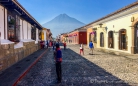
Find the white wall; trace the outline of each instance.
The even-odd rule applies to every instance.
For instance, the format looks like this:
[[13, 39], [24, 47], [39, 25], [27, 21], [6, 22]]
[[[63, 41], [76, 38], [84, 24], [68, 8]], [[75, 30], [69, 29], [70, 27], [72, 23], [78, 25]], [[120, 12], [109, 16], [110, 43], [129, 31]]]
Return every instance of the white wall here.
[[36, 28], [36, 39], [35, 43], [38, 43], [38, 39], [39, 41], [38, 36], [38, 28]]
[[23, 24], [23, 38], [26, 39], [27, 39], [27, 34], [28, 36], [27, 31], [27, 23], [24, 19]]
[[1, 35], [1, 39], [4, 39], [4, 6], [3, 8], [0, 4], [0, 29]]
[[[132, 39], [132, 34], [131, 36], [132, 32], [131, 27], [130, 27], [132, 23], [131, 20], [132, 15], [127, 15], [129, 16], [124, 16], [113, 20], [108, 22], [106, 22], [106, 25], [108, 28], [106, 36], [108, 37], [108, 33], [111, 29], [112, 31], [116, 30], [114, 31], [119, 32], [120, 29], [126, 29], [127, 33], [128, 43], [128, 51], [119, 50], [118, 47], [118, 43], [119, 39], [118, 41], [119, 33], [115, 34], [114, 32], [114, 49], [120, 51], [131, 53]], [[114, 24], [114, 29], [113, 27]], [[107, 44], [108, 46], [108, 41]]]
[[31, 25], [32, 24], [28, 23], [28, 39], [31, 39]]
[[8, 33], [7, 29], [8, 31], [7, 27], [7, 9], [5, 9], [5, 35], [7, 40], [8, 38], [8, 37], [7, 33], [8, 35], [7, 31]]
[[40, 39], [38, 37], [38, 28], [36, 28], [36, 40]]

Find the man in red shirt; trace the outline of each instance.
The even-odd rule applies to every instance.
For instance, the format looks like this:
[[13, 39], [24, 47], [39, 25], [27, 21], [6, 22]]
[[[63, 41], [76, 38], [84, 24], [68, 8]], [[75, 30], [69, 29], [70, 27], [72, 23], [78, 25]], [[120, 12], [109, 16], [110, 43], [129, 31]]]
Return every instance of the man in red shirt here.
[[64, 42], [63, 46], [64, 44], [64, 51], [66, 48], [66, 42]]

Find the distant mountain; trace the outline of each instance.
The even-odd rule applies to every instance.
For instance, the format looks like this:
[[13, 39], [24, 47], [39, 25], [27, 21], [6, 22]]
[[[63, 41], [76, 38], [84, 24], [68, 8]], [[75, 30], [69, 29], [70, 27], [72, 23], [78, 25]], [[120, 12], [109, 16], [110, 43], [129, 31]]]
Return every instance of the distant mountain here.
[[70, 17], [66, 14], [61, 14], [59, 15], [50, 21], [42, 25], [42, 26], [47, 28], [50, 29], [53, 35], [53, 37], [55, 37], [61, 33], [65, 33], [73, 30], [80, 27], [85, 25], [85, 24], [81, 22], [74, 18]]

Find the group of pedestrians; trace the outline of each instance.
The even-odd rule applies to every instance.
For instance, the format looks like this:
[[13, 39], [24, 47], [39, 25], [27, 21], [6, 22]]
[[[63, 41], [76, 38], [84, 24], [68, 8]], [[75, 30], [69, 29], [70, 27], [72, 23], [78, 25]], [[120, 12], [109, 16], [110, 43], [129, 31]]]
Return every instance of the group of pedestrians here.
[[[89, 44], [90, 52], [89, 54], [93, 55], [93, 53], [94, 45], [92, 41], [91, 40]], [[80, 56], [82, 52], [83, 56], [84, 54], [84, 47], [82, 42], [80, 45]]]

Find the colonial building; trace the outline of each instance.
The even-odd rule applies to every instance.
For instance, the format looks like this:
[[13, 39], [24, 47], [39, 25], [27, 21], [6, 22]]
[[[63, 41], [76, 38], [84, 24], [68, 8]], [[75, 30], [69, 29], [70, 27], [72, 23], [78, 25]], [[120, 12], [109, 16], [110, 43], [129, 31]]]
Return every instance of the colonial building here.
[[106, 50], [113, 51], [111, 52], [117, 51], [121, 52], [134, 54], [138, 53], [138, 2], [135, 2], [119, 10], [95, 21], [85, 26], [87, 29], [87, 42], [90, 42], [92, 40], [94, 43], [95, 47]]
[[52, 33], [49, 28], [48, 30], [47, 28], [46, 33], [46, 40], [50, 40], [48, 41], [52, 40], [51, 41], [53, 40], [52, 35]]
[[77, 44], [82, 44], [80, 43], [87, 44], [87, 38], [86, 40], [87, 36], [87, 32], [85, 27], [81, 27], [77, 29], [76, 29], [73, 31], [69, 33], [68, 34], [68, 43]]
[[45, 28], [43, 28], [41, 34], [41, 39], [42, 41], [46, 41], [46, 35], [47, 29]]
[[39, 49], [39, 33], [43, 28], [26, 10], [16, 1], [18, 0], [10, 0], [4, 1], [6, 0], [0, 0], [0, 73], [3, 69], [4, 70], [15, 63]]
[[62, 33], [61, 35], [60, 33], [60, 38], [61, 42], [68, 42], [68, 38], [67, 40], [68, 34], [66, 33]]

